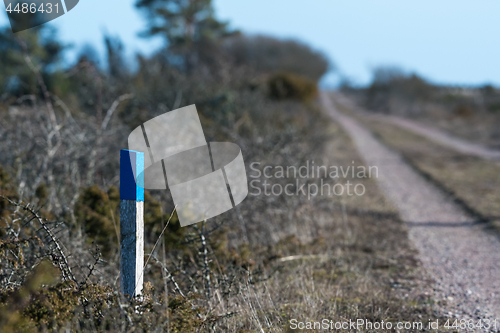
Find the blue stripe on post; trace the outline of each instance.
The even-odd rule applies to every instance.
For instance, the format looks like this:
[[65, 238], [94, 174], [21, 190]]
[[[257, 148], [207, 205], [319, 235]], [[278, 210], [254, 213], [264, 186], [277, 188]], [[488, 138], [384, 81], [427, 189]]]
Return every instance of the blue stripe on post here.
[[[127, 200], [144, 201], [144, 154], [145, 153], [131, 150], [122, 149], [120, 152], [120, 200]], [[137, 176], [137, 183], [134, 175], [135, 173]]]

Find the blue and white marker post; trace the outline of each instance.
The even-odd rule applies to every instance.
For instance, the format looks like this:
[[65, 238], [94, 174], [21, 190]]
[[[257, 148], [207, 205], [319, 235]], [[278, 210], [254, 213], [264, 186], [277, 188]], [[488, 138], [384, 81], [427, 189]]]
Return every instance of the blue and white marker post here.
[[[124, 295], [128, 295], [134, 297], [141, 294], [143, 289], [144, 242], [144, 153], [136, 151], [121, 149], [120, 154], [120, 247], [121, 252], [120, 259], [120, 269], [121, 291]], [[137, 175], [137, 182], [135, 175]]]

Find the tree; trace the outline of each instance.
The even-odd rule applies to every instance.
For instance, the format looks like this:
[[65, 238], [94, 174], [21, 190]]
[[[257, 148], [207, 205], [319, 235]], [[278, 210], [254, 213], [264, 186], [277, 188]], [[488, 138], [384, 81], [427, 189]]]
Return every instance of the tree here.
[[145, 10], [148, 18], [148, 28], [144, 35], [147, 36], [162, 35], [167, 40], [169, 47], [173, 48], [187, 45], [205, 40], [215, 40], [230, 34], [226, 23], [218, 21], [214, 16], [214, 11], [212, 5], [212, 0], [138, 0], [136, 4], [137, 8]]
[[161, 36], [165, 39], [167, 48], [162, 57], [169, 63], [187, 73], [191, 73], [196, 68], [205, 67], [214, 72], [221, 55], [217, 43], [225, 37], [235, 34], [228, 29], [228, 24], [215, 19], [211, 0], [138, 0], [136, 6], [145, 12], [148, 20], [148, 26], [143, 36]]
[[316, 82], [329, 70], [335, 70], [335, 66], [325, 55], [298, 41], [289, 39], [281, 39], [265, 36], [251, 36], [240, 35], [227, 39], [224, 43], [224, 53], [230, 55], [236, 66], [251, 66], [260, 74], [264, 73], [285, 72], [305, 77]]
[[0, 91], [4, 94], [19, 96], [27, 94], [37, 94], [39, 90], [37, 79], [34, 72], [26, 63], [25, 54], [29, 54], [30, 59], [33, 65], [40, 73], [44, 78], [45, 82], [49, 87], [56, 84], [56, 76], [52, 75], [57, 70], [57, 66], [64, 50], [66, 47], [57, 40], [57, 31], [53, 28], [47, 25], [43, 25], [15, 34], [11, 32], [10, 28], [5, 28], [0, 31], [0, 61], [2, 70], [0, 72]]
[[111, 78], [120, 80], [124, 80], [127, 75], [127, 71], [124, 56], [124, 46], [122, 42], [119, 37], [113, 37], [105, 34], [104, 40], [106, 48], [107, 53], [108, 67], [108, 71]]

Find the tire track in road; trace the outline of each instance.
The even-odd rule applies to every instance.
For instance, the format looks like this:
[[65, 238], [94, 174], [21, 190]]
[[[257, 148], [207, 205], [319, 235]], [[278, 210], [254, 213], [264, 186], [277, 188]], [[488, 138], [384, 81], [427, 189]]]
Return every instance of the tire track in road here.
[[386, 116], [381, 118], [402, 128], [423, 136], [431, 140], [465, 154], [477, 156], [489, 160], [500, 161], [500, 151], [487, 148], [481, 145], [469, 142], [450, 135], [441, 131], [410, 120], [394, 116]]
[[492, 149], [479, 144], [473, 143], [451, 135], [435, 128], [430, 127], [415, 121], [392, 115], [369, 113], [358, 108], [350, 101], [346, 97], [341, 95], [337, 95], [340, 100], [345, 104], [368, 116], [373, 117], [392, 124], [409, 131], [427, 138], [442, 145], [464, 154], [476, 156], [486, 159], [496, 161], [500, 161], [500, 150]]
[[419, 258], [435, 281], [435, 299], [445, 299], [448, 304], [448, 310], [462, 319], [493, 318], [500, 318], [500, 242], [496, 235], [489, 234], [483, 230], [483, 225], [477, 224], [474, 218], [470, 216], [450, 198], [409, 166], [402, 157], [382, 144], [365, 128], [351, 118], [337, 111], [328, 93], [322, 93], [321, 98], [325, 111], [349, 133], [366, 164], [372, 166], [377, 166], [379, 170], [379, 185], [384, 193], [398, 209], [402, 220], [408, 224], [410, 239], [419, 252]]

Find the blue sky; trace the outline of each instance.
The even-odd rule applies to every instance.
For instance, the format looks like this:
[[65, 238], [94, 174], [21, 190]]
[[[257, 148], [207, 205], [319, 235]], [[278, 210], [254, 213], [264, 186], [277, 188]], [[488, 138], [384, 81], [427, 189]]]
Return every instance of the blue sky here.
[[[230, 22], [232, 27], [251, 33], [261, 33], [299, 39], [322, 51], [337, 64], [343, 75], [360, 84], [365, 84], [369, 82], [373, 68], [380, 65], [395, 65], [410, 71], [414, 71], [435, 82], [448, 84], [471, 85], [492, 83], [500, 86], [500, 45], [498, 38], [500, 31], [500, 0], [422, 0], [416, 1], [384, 0], [214, 0], [217, 16]], [[160, 46], [160, 39], [147, 41], [136, 36], [144, 26], [144, 18], [134, 9], [132, 0], [80, 0], [79, 5], [72, 11], [52, 22], [60, 29], [60, 35], [64, 41], [73, 43], [75, 52], [85, 43], [95, 44], [102, 52], [102, 36], [105, 31], [112, 35], [119, 36], [125, 43], [130, 57], [136, 52], [150, 53]], [[325, 80], [331, 83], [337, 81], [338, 75], [331, 74]], [[4, 13], [0, 18], [0, 26], [8, 22]]]

